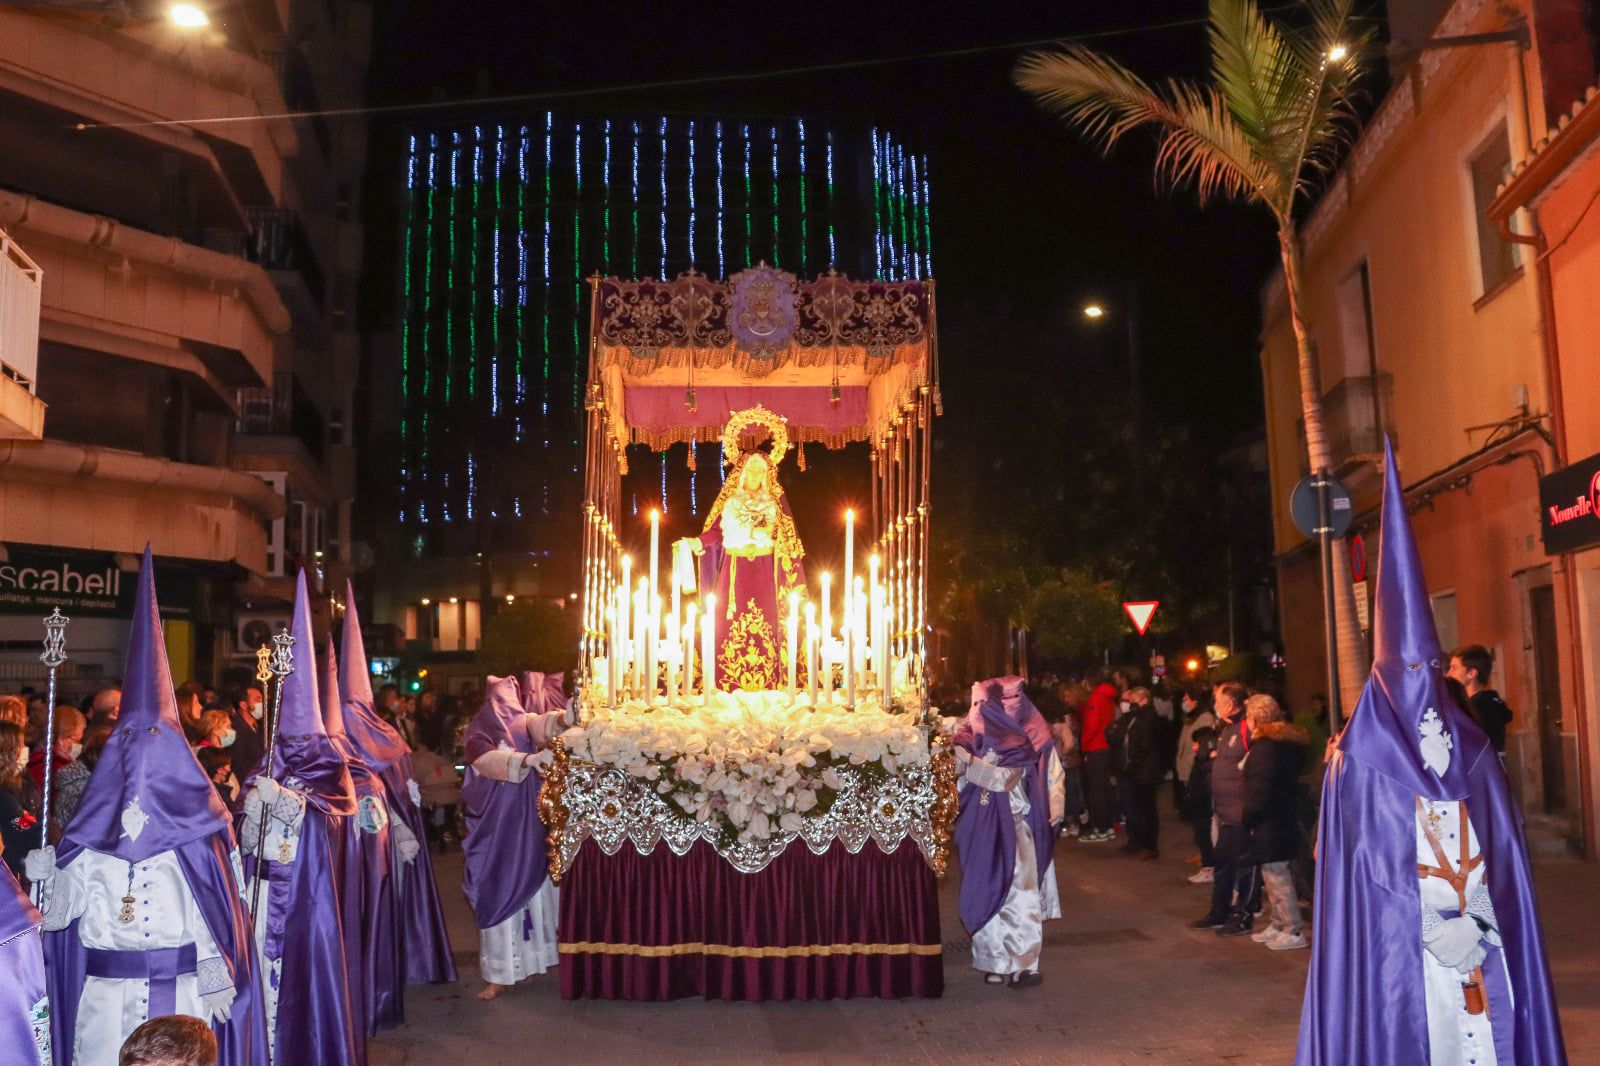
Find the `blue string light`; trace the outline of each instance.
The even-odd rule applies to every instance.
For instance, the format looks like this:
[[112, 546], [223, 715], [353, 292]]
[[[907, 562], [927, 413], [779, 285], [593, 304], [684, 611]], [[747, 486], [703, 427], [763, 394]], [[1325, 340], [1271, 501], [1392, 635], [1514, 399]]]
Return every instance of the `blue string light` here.
[[696, 261], [696, 223], [697, 219], [695, 183], [696, 177], [696, 123], [690, 119], [688, 126], [688, 200], [689, 209], [688, 224], [689, 262], [692, 267]]
[[779, 159], [777, 127], [773, 126], [770, 130], [772, 185], [772, 263], [775, 267], [780, 265], [779, 204]]
[[808, 229], [806, 183], [807, 177], [805, 124], [803, 119], [797, 119], [797, 126], [799, 145], [799, 208], [800, 230], [800, 271], [802, 276], [807, 272], [807, 259]]
[[875, 126], [872, 131], [873, 159], [873, 173], [872, 184], [874, 215], [874, 238], [876, 261], [876, 278], [884, 279], [884, 238], [881, 213], [881, 198], [879, 193], [881, 166], [880, 147], [878, 137], [878, 131]]
[[667, 177], [667, 134], [668, 120], [663, 116], [660, 121], [660, 185], [661, 207], [659, 232], [660, 244], [660, 271], [658, 277], [665, 281], [667, 275], [667, 224], [668, 202]]
[[934, 277], [931, 229], [931, 195], [928, 157], [924, 154], [922, 158], [922, 191], [921, 202], [924, 254], [926, 277]]
[[724, 244], [724, 195], [723, 130], [721, 121], [717, 121], [715, 125], [716, 153], [717, 230], [718, 278], [726, 278], [726, 270]]
[[834, 153], [833, 132], [829, 129], [827, 136], [826, 170], [827, 182], [828, 243], [829, 247], [829, 268], [837, 266], [837, 257], [835, 239], [834, 198]]
[[661, 511], [664, 516], [668, 510], [667, 469], [668, 465], [667, 460], [668, 454], [664, 449], [660, 454]]
[[744, 219], [745, 247], [744, 264], [747, 268], [751, 266], [753, 234], [752, 199], [752, 152], [749, 124], [744, 124], [742, 129], [744, 156]]

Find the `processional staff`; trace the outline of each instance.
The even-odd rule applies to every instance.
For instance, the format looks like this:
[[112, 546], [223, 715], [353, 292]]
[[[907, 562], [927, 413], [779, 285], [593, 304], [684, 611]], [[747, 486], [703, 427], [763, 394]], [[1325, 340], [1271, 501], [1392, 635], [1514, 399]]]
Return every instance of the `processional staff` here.
[[47, 713], [43, 770], [43, 795], [41, 829], [41, 847], [50, 844], [49, 838], [54, 752], [58, 671], [68, 658], [64, 651], [65, 631], [70, 620], [56, 607], [43, 623], [45, 628], [44, 650], [40, 657], [48, 672], [47, 695]]
[[[293, 646], [296, 640], [287, 629], [281, 629], [272, 639], [271, 652], [264, 646], [257, 652], [258, 666], [257, 677], [264, 685], [269, 678], [276, 679], [272, 695], [271, 721], [264, 772], [268, 779], [272, 776], [276, 744], [278, 739], [284, 683], [287, 676], [293, 672]], [[260, 888], [264, 875], [265, 860], [264, 855], [268, 822], [267, 812], [263, 811], [260, 819], [255, 852], [255, 864], [251, 887], [250, 914], [253, 927], [257, 916]]]

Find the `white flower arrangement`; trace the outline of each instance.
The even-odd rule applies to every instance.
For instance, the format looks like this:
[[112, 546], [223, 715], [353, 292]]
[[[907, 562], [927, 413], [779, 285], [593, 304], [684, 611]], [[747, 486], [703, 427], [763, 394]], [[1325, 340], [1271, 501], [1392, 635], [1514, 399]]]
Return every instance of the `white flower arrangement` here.
[[882, 708], [875, 701], [859, 702], [856, 710], [825, 706], [816, 709], [781, 692], [716, 692], [707, 706], [698, 696], [669, 703], [659, 696], [651, 707], [635, 700], [615, 708], [587, 707], [581, 723], [561, 735], [570, 757], [603, 768], [616, 768], [652, 788], [671, 807], [702, 825], [712, 824], [724, 845], [768, 840], [776, 834], [798, 834], [806, 820], [825, 816], [846, 783], [840, 768], [854, 767], [852, 777], [868, 785], [930, 762], [929, 742], [917, 713]]

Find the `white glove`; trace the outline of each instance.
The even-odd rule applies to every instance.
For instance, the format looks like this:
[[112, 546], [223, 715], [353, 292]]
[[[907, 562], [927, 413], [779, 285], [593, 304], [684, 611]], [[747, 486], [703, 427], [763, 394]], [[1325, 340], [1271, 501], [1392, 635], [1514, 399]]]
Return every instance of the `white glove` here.
[[253, 783], [253, 791], [259, 797], [259, 802], [268, 810], [274, 809], [278, 801], [285, 791], [284, 787], [274, 780], [265, 776], [258, 776]]
[[1423, 931], [1423, 941], [1428, 950], [1443, 965], [1464, 974], [1469, 973], [1481, 963], [1487, 954], [1481, 943], [1482, 931], [1475, 920], [1469, 916], [1463, 915], [1441, 921], [1430, 929]]
[[208, 1015], [208, 1021], [214, 1023], [219, 1021], [224, 1022], [231, 1020], [231, 1010], [236, 994], [235, 989], [230, 986], [217, 991], [201, 995], [202, 1004]]
[[415, 835], [404, 822], [397, 820], [391, 823], [391, 830], [402, 863], [409, 864], [415, 860], [420, 851], [420, 844]]
[[420, 808], [422, 805], [422, 798], [420, 788], [417, 782], [414, 778], [408, 778], [406, 783], [408, 795], [414, 807]]
[[199, 960], [196, 969], [196, 977], [199, 994], [209, 1022], [228, 1021], [231, 1017], [231, 1010], [236, 994], [226, 962], [219, 956]]
[[566, 706], [562, 719], [563, 728], [571, 728], [577, 724], [577, 716], [576, 700]]
[[24, 858], [24, 871], [28, 880], [35, 884], [44, 884], [54, 877], [56, 870], [56, 849], [52, 846], [45, 846], [29, 852]]

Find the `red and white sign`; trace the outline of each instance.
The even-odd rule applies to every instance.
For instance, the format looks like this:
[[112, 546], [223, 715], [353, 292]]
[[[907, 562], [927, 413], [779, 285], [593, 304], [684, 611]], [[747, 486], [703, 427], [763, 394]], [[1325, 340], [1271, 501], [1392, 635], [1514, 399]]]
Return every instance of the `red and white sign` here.
[[1140, 637], [1146, 634], [1153, 616], [1159, 605], [1159, 601], [1133, 601], [1122, 603], [1123, 607]]

